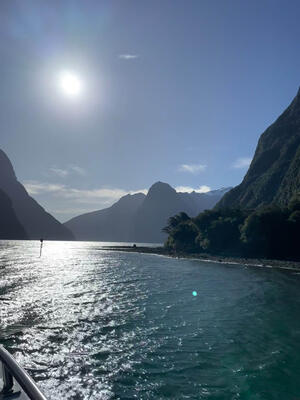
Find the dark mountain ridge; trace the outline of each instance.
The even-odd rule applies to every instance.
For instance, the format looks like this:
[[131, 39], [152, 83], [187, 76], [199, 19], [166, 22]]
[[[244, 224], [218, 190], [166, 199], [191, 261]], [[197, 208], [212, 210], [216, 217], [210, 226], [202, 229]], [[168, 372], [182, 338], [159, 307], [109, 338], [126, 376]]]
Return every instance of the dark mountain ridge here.
[[287, 206], [291, 198], [300, 191], [300, 88], [297, 95], [289, 106], [271, 126], [267, 128], [260, 138], [252, 161], [248, 171], [241, 184], [229, 191], [221, 200], [217, 205], [217, 208], [255, 208], [269, 204], [275, 204], [281, 206]]
[[0, 189], [10, 198], [14, 212], [18, 220], [23, 227], [29, 239], [38, 239], [42, 237], [46, 239], [57, 240], [70, 240], [74, 239], [73, 234], [64, 226], [51, 215], [44, 210], [33, 198], [29, 196], [23, 185], [18, 181], [12, 165], [6, 154], [0, 149]]
[[23, 227], [18, 220], [13, 208], [12, 203], [9, 197], [0, 189], [0, 222], [1, 220], [0, 227], [0, 240], [6, 239], [10, 240], [11, 239], [23, 240], [28, 238], [28, 237]]

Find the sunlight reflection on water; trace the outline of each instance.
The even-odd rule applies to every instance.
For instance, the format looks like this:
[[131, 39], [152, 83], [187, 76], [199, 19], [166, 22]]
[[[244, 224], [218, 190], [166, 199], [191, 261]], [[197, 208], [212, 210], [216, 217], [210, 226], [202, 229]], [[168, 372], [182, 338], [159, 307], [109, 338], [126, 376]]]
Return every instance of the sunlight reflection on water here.
[[300, 277], [287, 272], [239, 267], [145, 255], [100, 250], [101, 244], [84, 242], [45, 242], [39, 259], [39, 242], [25, 242], [0, 242], [0, 289], [1, 313], [0, 340], [31, 373], [50, 399], [184, 399], [237, 399], [241, 398], [266, 399], [293, 399], [300, 390], [298, 375], [300, 371], [300, 324], [298, 316], [300, 301]]

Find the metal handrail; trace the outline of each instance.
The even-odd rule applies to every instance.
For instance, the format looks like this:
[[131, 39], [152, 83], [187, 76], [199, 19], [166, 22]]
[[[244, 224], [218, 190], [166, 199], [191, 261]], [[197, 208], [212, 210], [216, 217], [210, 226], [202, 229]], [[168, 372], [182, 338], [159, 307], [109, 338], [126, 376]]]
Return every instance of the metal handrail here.
[[47, 400], [43, 393], [39, 389], [31, 377], [27, 373], [16, 361], [13, 357], [4, 347], [0, 345], [0, 362], [2, 362], [3, 366], [4, 389], [3, 393], [12, 389], [13, 383], [13, 377], [31, 400]]

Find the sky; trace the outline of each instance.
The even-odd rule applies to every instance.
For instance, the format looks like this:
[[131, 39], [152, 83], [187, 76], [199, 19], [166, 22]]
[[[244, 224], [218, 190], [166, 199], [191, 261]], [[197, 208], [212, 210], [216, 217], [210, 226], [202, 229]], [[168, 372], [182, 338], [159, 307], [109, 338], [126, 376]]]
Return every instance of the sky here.
[[[300, 55], [299, 47], [300, 27], [299, 21], [300, 5], [298, 1], [255, 0], [249, 1], [233, 0], [0, 0], [0, 44], [1, 52], [0, 75], [1, 94], [0, 101], [1, 140], [0, 145], [12, 161], [18, 178], [37, 201], [62, 222], [78, 214], [108, 207], [124, 194], [147, 190], [154, 182], [160, 180], [182, 190], [206, 191], [239, 184], [246, 172], [261, 134], [291, 102], [299, 87]], [[70, 71], [80, 83], [80, 94], [73, 96], [64, 92], [61, 82], [63, 71]]]

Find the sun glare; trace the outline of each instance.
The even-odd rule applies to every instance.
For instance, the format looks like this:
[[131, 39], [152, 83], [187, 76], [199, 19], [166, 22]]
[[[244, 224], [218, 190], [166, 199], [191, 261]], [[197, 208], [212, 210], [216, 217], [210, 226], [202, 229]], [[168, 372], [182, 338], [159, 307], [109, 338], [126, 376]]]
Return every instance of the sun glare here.
[[79, 96], [81, 94], [82, 90], [82, 83], [80, 79], [76, 74], [72, 72], [67, 72], [65, 71], [60, 74], [59, 79], [59, 86], [63, 94], [70, 98], [75, 98]]

